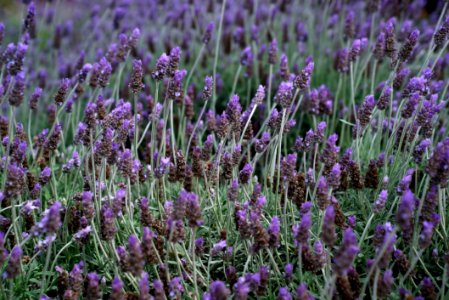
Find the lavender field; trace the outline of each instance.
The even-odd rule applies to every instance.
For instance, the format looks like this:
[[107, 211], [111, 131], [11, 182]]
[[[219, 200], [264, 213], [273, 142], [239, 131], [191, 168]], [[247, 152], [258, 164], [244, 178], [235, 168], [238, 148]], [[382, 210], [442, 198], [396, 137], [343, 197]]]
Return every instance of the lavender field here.
[[0, 1], [0, 299], [86, 299], [137, 300], [202, 299], [206, 300], [245, 299], [307, 300], [318, 299], [386, 299], [423, 300], [449, 299], [449, 92], [449, 2], [417, 0], [331, 0], [79, 0], [27, 1]]

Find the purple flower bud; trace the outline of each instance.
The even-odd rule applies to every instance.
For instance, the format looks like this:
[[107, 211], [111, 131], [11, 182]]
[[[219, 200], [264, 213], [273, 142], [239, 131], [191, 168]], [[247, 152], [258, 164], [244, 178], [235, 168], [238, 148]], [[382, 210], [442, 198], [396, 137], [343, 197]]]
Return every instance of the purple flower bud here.
[[142, 82], [143, 76], [143, 72], [142, 61], [137, 59], [133, 61], [133, 65], [132, 76], [131, 81], [129, 85], [130, 88], [133, 93], [138, 93], [144, 86]]
[[211, 251], [211, 254], [214, 256], [223, 251], [226, 247], [226, 240], [222, 240], [217, 243], [213, 245], [213, 247]]
[[166, 73], [166, 75], [170, 78], [172, 78], [175, 74], [176, 70], [178, 70], [179, 62], [180, 61], [181, 49], [178, 47], [174, 47], [176, 48], [172, 48], [170, 52], [169, 59], [168, 67]]
[[111, 286], [111, 293], [109, 297], [109, 299], [114, 300], [121, 300], [125, 299], [125, 294], [123, 290], [124, 285], [120, 278], [121, 277], [116, 276], [113, 280]]
[[240, 56], [240, 61], [241, 65], [247, 67], [252, 66], [254, 58], [252, 52], [251, 47], [246, 47], [242, 52]]
[[402, 61], [407, 61], [410, 57], [418, 41], [419, 36], [420, 32], [419, 30], [415, 29], [410, 34], [407, 40], [406, 40], [399, 53], [399, 59]]
[[402, 235], [406, 242], [410, 241], [412, 237], [413, 233], [413, 218], [415, 206], [415, 197], [413, 193], [409, 190], [408, 190], [403, 193], [402, 199], [398, 207], [396, 214], [396, 220], [398, 224], [402, 231]]
[[154, 300], [165, 300], [166, 298], [165, 293], [164, 286], [162, 282], [162, 281], [156, 279], [156, 280], [153, 281], [154, 295]]
[[374, 56], [377, 60], [381, 60], [384, 58], [385, 54], [385, 34], [384, 32], [380, 32], [376, 40], [376, 42], [373, 51]]
[[349, 60], [351, 61], [355, 61], [360, 54], [361, 48], [361, 40], [359, 39], [355, 39], [352, 44], [352, 46], [349, 55]]
[[260, 105], [262, 104], [265, 97], [265, 87], [261, 85], [259, 85], [255, 95], [253, 99], [252, 100], [252, 104], [256, 105]]
[[312, 61], [311, 60], [301, 72], [300, 74], [296, 76], [293, 83], [294, 87], [300, 90], [304, 90], [310, 86], [311, 77], [314, 69], [314, 62]]
[[250, 180], [253, 170], [253, 169], [251, 165], [252, 164], [246, 163], [242, 170], [240, 171], [239, 175], [239, 179], [240, 183], [245, 184], [247, 184]]
[[148, 274], [149, 273], [143, 272], [141, 278], [139, 282], [139, 299], [144, 300], [150, 300], [151, 298], [150, 293], [149, 278]]
[[43, 171], [41, 173], [39, 179], [40, 184], [43, 186], [47, 184], [51, 178], [52, 172], [50, 168], [49, 167], [45, 167]]
[[353, 261], [355, 257], [358, 253], [359, 249], [356, 237], [352, 229], [347, 227], [343, 234], [343, 239], [342, 243], [340, 247], [337, 251], [334, 257], [334, 262], [333, 267], [334, 271], [341, 276], [346, 275], [351, 266]]
[[309, 231], [312, 225], [312, 219], [310, 211], [302, 216], [301, 222], [298, 226], [298, 224], [293, 225], [292, 229], [295, 240], [295, 247], [299, 247], [308, 243], [309, 237]]
[[379, 110], [383, 110], [387, 108], [389, 106], [391, 99], [392, 89], [390, 86], [386, 86], [382, 92], [382, 93], [379, 98], [377, 103], [377, 107]]
[[22, 104], [24, 96], [25, 82], [25, 75], [22, 71], [15, 76], [15, 79], [14, 84], [10, 92], [8, 101], [11, 106], [19, 107]]
[[275, 96], [276, 101], [280, 104], [282, 108], [287, 109], [289, 109], [292, 103], [293, 97], [293, 86], [292, 82], [288, 81], [289, 82], [281, 82], [281, 83]]
[[440, 46], [442, 46], [445, 42], [449, 33], [449, 17], [447, 17], [441, 26], [434, 35], [434, 41], [435, 45]]
[[210, 22], [206, 28], [206, 29], [203, 36], [202, 42], [206, 45], [208, 44], [211, 39], [214, 28], [214, 23], [212, 22]]
[[303, 283], [302, 283], [297, 287], [296, 292], [296, 298], [294, 299], [301, 300], [314, 300], [314, 297], [310, 295], [309, 290], [308, 292], [307, 284]]
[[278, 48], [277, 41], [274, 37], [271, 42], [269, 48], [269, 58], [268, 60], [269, 64], [273, 65], [276, 64], [277, 60], [277, 56]]
[[279, 247], [280, 241], [280, 222], [278, 217], [277, 216], [273, 216], [275, 217], [272, 217], [271, 222], [268, 229], [269, 239], [269, 243], [270, 247], [276, 248]]
[[382, 190], [379, 195], [377, 199], [374, 204], [373, 211], [376, 213], [378, 213], [384, 209], [386, 202], [388, 198], [388, 191], [386, 190]]
[[338, 50], [337, 52], [334, 59], [334, 68], [340, 73], [347, 73], [349, 70], [349, 54], [347, 49], [345, 48]]
[[62, 105], [65, 101], [66, 99], [69, 87], [70, 81], [68, 78], [65, 78], [61, 80], [59, 88], [54, 98], [55, 101], [58, 106]]
[[108, 203], [105, 203], [102, 207], [100, 213], [100, 226], [101, 238], [104, 240], [112, 240], [114, 237], [117, 231], [117, 229], [115, 225], [115, 215], [113, 211]]
[[326, 208], [325, 212], [323, 224], [321, 233], [321, 237], [323, 241], [327, 246], [332, 247], [334, 244], [336, 240], [335, 216], [334, 206], [330, 205]]
[[139, 39], [140, 39], [141, 35], [140, 29], [138, 28], [134, 28], [128, 40], [129, 47], [134, 48], [136, 47]]
[[40, 98], [41, 98], [42, 93], [42, 89], [40, 87], [36, 87], [33, 93], [30, 97], [29, 103], [30, 107], [32, 110], [36, 110], [37, 108], [38, 103]]
[[206, 76], [204, 80], [204, 86], [202, 94], [202, 98], [205, 102], [206, 101], [212, 96], [214, 85], [213, 87], [214, 82], [212, 77], [210, 76]]
[[9, 260], [4, 273], [3, 274], [3, 278], [6, 279], [11, 279], [16, 277], [19, 275], [21, 266], [21, 262], [23, 253], [22, 248], [18, 245], [16, 245], [11, 251]]
[[169, 284], [169, 295], [171, 298], [175, 298], [180, 299], [182, 294], [184, 293], [184, 288], [182, 284], [182, 281], [180, 277], [176, 277], [172, 279]]
[[163, 53], [158, 60], [156, 64], [155, 68], [152, 73], [152, 78], [158, 81], [160, 81], [165, 77], [170, 60], [169, 56], [168, 56], [164, 53]]
[[57, 201], [48, 209], [44, 212], [44, 215], [41, 221], [37, 224], [36, 233], [45, 233], [49, 235], [51, 235], [57, 233], [60, 229], [62, 223], [61, 222], [60, 209], [61, 211], [62, 207], [61, 203]]
[[218, 280], [212, 282], [209, 287], [209, 291], [203, 296], [203, 300], [227, 300], [231, 293], [224, 283]]
[[86, 81], [87, 76], [92, 69], [93, 67], [92, 65], [88, 63], [89, 64], [85, 64], [81, 69], [78, 74], [78, 83], [84, 83], [85, 79]]
[[135, 235], [130, 235], [128, 242], [129, 262], [129, 270], [134, 276], [138, 276], [143, 272], [144, 264], [145, 264], [143, 255], [140, 242], [139, 241]]
[[429, 176], [431, 180], [431, 185], [438, 185], [445, 186], [448, 180], [449, 176], [449, 138], [437, 144], [430, 158], [426, 167], [426, 172]]
[[102, 298], [102, 294], [100, 284], [100, 277], [94, 272], [92, 272], [87, 275], [86, 279], [87, 283], [85, 291], [85, 298], [91, 300]]
[[328, 184], [331, 188], [336, 189], [340, 186], [341, 174], [341, 166], [339, 163], [335, 163], [332, 168], [327, 178], [327, 182]]
[[289, 80], [290, 75], [289, 71], [288, 62], [288, 57], [284, 54], [282, 54], [280, 58], [280, 76], [282, 80]]
[[434, 226], [431, 222], [424, 221], [422, 225], [423, 226], [422, 229], [421, 233], [419, 237], [419, 246], [422, 248], [420, 249], [424, 249], [430, 246], [432, 242], [432, 238]]
[[279, 292], [276, 298], [276, 300], [291, 300], [293, 299], [291, 295], [286, 287], [281, 287], [279, 290]]
[[375, 100], [373, 95], [370, 95], [366, 96], [364, 101], [358, 113], [358, 119], [360, 123], [360, 126], [363, 128], [369, 123], [371, 116], [373, 110], [375, 105]]

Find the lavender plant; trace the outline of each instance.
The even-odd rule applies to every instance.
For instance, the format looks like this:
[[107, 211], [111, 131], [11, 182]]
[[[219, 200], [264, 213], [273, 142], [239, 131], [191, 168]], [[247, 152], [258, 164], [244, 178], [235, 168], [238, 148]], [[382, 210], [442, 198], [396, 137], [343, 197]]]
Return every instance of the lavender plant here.
[[344, 1], [248, 0], [84, 1], [26, 1], [0, 5], [0, 299], [199, 299], [212, 300], [235, 299], [449, 299], [449, 220], [448, 195], [449, 163], [448, 110], [449, 18], [447, 1], [394, 0]]

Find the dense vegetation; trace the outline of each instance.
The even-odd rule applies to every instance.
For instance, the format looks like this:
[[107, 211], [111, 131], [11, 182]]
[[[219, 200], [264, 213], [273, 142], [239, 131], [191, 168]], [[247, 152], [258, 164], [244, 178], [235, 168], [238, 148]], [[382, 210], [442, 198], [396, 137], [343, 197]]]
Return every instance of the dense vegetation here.
[[438, 1], [433, 11], [426, 11], [423, 1], [375, 0], [364, 1], [234, 0], [157, 1], [151, 0], [69, 1], [58, 0], [7, 4], [0, 6], [0, 232], [0, 299], [280, 299], [449, 299], [449, 210], [447, 181], [449, 177], [448, 98], [449, 31], [448, 2]]

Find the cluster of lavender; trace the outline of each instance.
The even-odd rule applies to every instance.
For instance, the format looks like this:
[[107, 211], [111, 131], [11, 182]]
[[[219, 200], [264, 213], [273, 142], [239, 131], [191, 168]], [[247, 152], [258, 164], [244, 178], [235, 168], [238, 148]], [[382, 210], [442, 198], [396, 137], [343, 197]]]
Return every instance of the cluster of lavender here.
[[[208, 300], [243, 299], [446, 299], [449, 295], [449, 152], [448, 89], [449, 1], [437, 1], [432, 9], [423, 1], [376, 0], [362, 1], [175, 0], [83, 1], [72, 2], [50, 1], [15, 3], [0, 13], [0, 139], [0, 299], [203, 299]], [[21, 28], [10, 11], [20, 12]]]

